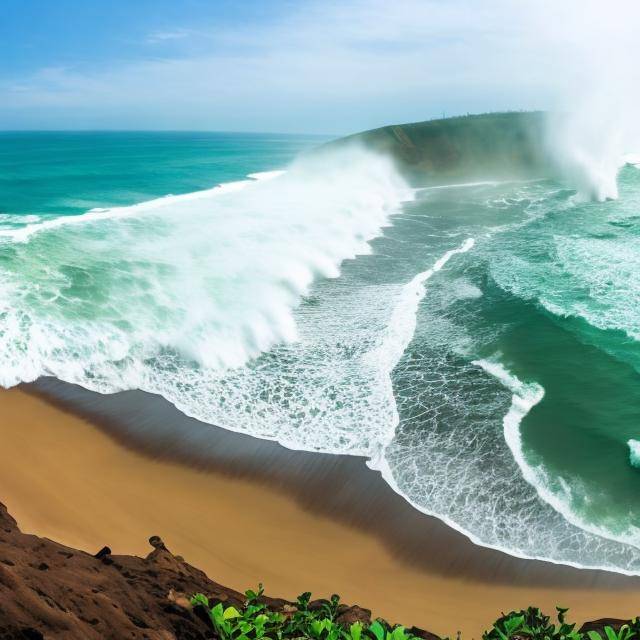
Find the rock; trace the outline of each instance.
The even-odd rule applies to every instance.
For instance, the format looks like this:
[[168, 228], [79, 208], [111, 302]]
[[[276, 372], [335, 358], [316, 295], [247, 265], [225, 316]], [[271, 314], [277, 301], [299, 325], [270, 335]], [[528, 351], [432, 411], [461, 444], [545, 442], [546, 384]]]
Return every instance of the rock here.
[[407, 629], [408, 633], [424, 640], [441, 640], [439, 636], [430, 632], [414, 626]]
[[208, 615], [200, 619], [190, 607], [189, 598], [196, 593], [215, 594], [219, 598], [240, 607], [244, 601], [243, 594], [215, 583], [201, 571], [172, 555], [158, 536], [150, 538], [154, 549], [147, 558], [127, 556], [114, 556], [107, 546], [94, 555], [69, 548], [52, 541], [21, 533], [4, 506], [0, 505], [0, 637], [5, 640], [117, 640], [124, 637], [133, 640], [210, 640], [214, 635]]
[[153, 547], [158, 550], [166, 550], [166, 546], [162, 540], [159, 536], [152, 536], [149, 540], [149, 544]]
[[336, 622], [342, 625], [349, 626], [356, 622], [360, 622], [364, 624], [369, 624], [371, 621], [371, 610], [359, 607], [358, 605], [348, 606], [342, 609], [343, 605], [338, 610], [338, 614], [336, 618]]
[[102, 559], [106, 557], [111, 555], [111, 549], [107, 546], [105, 546], [93, 556], [97, 559]]
[[595, 631], [600, 632], [603, 638], [607, 638], [603, 629], [608, 626], [617, 631], [625, 624], [629, 624], [629, 620], [624, 620], [612, 618], [604, 618], [591, 621], [585, 622], [579, 630], [580, 632], [585, 633], [589, 631]]

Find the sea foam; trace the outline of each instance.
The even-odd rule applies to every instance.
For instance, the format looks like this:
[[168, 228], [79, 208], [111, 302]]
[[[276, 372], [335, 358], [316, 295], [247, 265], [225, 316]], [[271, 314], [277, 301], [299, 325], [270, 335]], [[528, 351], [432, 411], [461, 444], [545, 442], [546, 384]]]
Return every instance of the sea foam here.
[[279, 343], [291, 343], [299, 339], [292, 313], [316, 277], [337, 277], [342, 261], [370, 251], [369, 241], [380, 233], [409, 191], [388, 160], [356, 148], [334, 155], [332, 163], [315, 157], [297, 162], [286, 172], [253, 173], [251, 179], [227, 184], [205, 191], [161, 198], [127, 207], [93, 210], [81, 216], [68, 216], [31, 223], [21, 228], [0, 230], [0, 247], [8, 258], [0, 269], [0, 284], [3, 294], [0, 310], [2, 385], [9, 386], [47, 373], [103, 391], [137, 387], [143, 382], [145, 362], [179, 358], [205, 368], [237, 368]]
[[629, 450], [629, 461], [632, 466], [640, 468], [640, 441], [632, 439], [629, 439], [627, 443]]

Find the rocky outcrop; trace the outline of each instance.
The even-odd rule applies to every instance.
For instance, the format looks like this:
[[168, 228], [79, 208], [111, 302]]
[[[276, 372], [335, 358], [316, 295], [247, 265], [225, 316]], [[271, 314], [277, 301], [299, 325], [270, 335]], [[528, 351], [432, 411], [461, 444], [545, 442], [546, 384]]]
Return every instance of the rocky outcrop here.
[[[220, 602], [240, 608], [245, 602], [245, 595], [215, 583], [202, 572], [171, 553], [158, 535], [149, 539], [152, 550], [146, 558], [114, 555], [106, 545], [94, 555], [66, 547], [53, 541], [22, 533], [4, 505], [0, 504], [0, 640], [203, 640], [215, 637], [209, 620], [201, 608], [191, 609], [190, 599], [196, 592], [207, 595], [212, 606]], [[347, 626], [356, 621], [367, 623], [371, 622], [371, 611], [357, 606], [339, 605], [337, 621]], [[270, 609], [289, 613], [295, 610], [295, 604], [283, 599], [260, 597]], [[325, 599], [309, 602], [310, 609], [329, 603]], [[429, 640], [438, 640], [436, 635], [420, 632]]]
[[189, 606], [189, 597], [197, 592], [208, 594], [211, 598], [239, 605], [245, 598], [242, 594], [213, 582], [202, 572], [171, 553], [157, 536], [150, 539], [153, 549], [146, 558], [112, 555], [107, 547], [94, 556], [64, 546], [52, 541], [21, 533], [4, 506], [0, 504], [0, 640], [25, 639], [103, 640], [107, 639], [198, 640], [212, 637], [210, 625], [196, 616]]

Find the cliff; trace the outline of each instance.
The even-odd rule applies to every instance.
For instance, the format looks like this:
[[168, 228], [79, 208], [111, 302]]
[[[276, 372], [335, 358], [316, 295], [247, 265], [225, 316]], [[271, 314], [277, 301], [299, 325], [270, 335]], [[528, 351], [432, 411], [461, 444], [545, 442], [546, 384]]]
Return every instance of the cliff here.
[[460, 180], [543, 178], [555, 175], [554, 162], [547, 143], [547, 116], [541, 112], [507, 112], [465, 116], [388, 126], [352, 135], [328, 143], [321, 148], [327, 150], [350, 144], [361, 144], [370, 149], [390, 155], [395, 159], [400, 169], [414, 184], [425, 185], [432, 181], [442, 183]]

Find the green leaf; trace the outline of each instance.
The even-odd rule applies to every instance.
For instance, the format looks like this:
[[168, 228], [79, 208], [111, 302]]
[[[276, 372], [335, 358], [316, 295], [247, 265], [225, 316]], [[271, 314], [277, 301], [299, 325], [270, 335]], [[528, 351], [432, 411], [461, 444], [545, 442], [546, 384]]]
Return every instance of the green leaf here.
[[498, 626], [494, 625], [494, 629], [497, 633], [500, 639], [501, 640], [509, 640], [508, 637]]
[[208, 597], [201, 593], [197, 593], [192, 597], [190, 602], [192, 607], [196, 606], [201, 605], [209, 609], [209, 602]]
[[219, 603], [213, 607], [210, 611], [210, 617], [216, 622], [223, 622], [223, 616], [224, 610], [222, 605], [223, 604]]
[[231, 606], [225, 610], [223, 614], [223, 618], [224, 620], [228, 620], [236, 618], [241, 617], [241, 615], [235, 607]]
[[297, 601], [298, 609], [302, 611], [306, 611], [309, 602], [311, 598], [311, 592], [306, 592], [298, 596]]
[[403, 626], [398, 626], [389, 634], [392, 640], [406, 640], [406, 636], [405, 629]]
[[317, 638], [319, 638], [324, 630], [324, 621], [320, 620], [312, 620], [309, 625], [310, 633]]
[[350, 627], [350, 635], [352, 640], [361, 640], [363, 625], [361, 622], [354, 622]]
[[376, 640], [385, 640], [386, 636], [386, 632], [383, 626], [379, 620], [375, 620], [369, 627], [369, 631], [373, 634]]
[[504, 624], [507, 635], [510, 636], [524, 624], [525, 618], [523, 614], [519, 616], [515, 616], [506, 620]]

